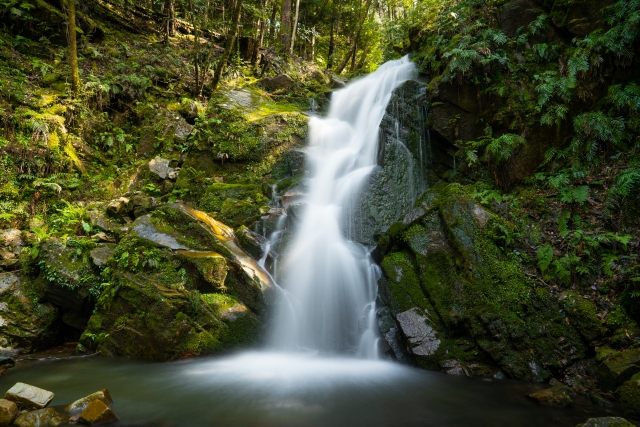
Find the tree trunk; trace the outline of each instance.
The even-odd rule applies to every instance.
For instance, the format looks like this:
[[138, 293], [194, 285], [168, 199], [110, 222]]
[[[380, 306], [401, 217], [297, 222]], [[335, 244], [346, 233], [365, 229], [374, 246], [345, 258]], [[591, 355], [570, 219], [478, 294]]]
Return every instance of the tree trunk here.
[[290, 49], [289, 48], [290, 55], [293, 55], [295, 39], [296, 35], [298, 21], [300, 0], [296, 0], [296, 5], [294, 18], [292, 32], [291, 38]]
[[228, 35], [227, 38], [224, 52], [217, 65], [211, 86], [211, 90], [214, 91], [218, 85], [225, 66], [231, 54], [234, 44], [236, 40], [241, 11], [243, 0], [237, 0], [232, 22], [232, 26]]
[[277, 12], [277, 8], [278, 4], [277, 0], [274, 0], [272, 10], [271, 18], [269, 22], [269, 26], [268, 47], [272, 47], [274, 41], [275, 27], [275, 21]]
[[336, 71], [337, 75], [341, 73], [347, 64], [352, 55], [356, 54], [357, 41], [359, 37], [362, 27], [368, 15], [368, 11], [372, 0], [366, 0], [365, 8], [356, 28], [353, 37], [351, 46], [345, 57], [342, 62], [338, 67]]
[[316, 49], [316, 45], [315, 30], [313, 34], [312, 32], [311, 45], [311, 61], [314, 62], [315, 62]]
[[282, 52], [288, 52], [290, 47], [291, 27], [291, 15], [290, 17], [291, 9], [291, 0], [283, 0], [282, 4], [281, 15], [281, 32]]
[[71, 78], [72, 90], [75, 95], [78, 92], [79, 84], [78, 59], [77, 54], [76, 28], [75, 7], [74, 0], [67, 0], [67, 24], [69, 47], [69, 63], [71, 70]]
[[338, 0], [338, 14], [333, 18], [331, 22], [329, 47], [327, 59], [327, 65], [326, 69], [329, 70], [333, 67], [336, 45], [336, 34], [339, 30], [339, 25], [341, 16], [342, 6], [342, 0]]
[[361, 69], [363, 68], [367, 57], [369, 52], [369, 45], [368, 40], [366, 43], [365, 41], [365, 46], [363, 50], [362, 55], [356, 69]]

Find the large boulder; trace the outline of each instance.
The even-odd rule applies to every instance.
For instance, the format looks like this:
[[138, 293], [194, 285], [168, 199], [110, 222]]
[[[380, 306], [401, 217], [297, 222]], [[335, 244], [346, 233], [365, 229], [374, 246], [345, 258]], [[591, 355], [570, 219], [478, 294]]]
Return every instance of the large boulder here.
[[625, 415], [636, 418], [640, 417], [640, 374], [636, 374], [631, 380], [625, 382], [618, 390], [623, 410]]
[[204, 353], [211, 353], [254, 343], [262, 327], [261, 317], [271, 301], [274, 288], [269, 277], [240, 246], [232, 229], [201, 212], [182, 205], [168, 205], [135, 220], [131, 233], [121, 240], [109, 262], [114, 271], [110, 286], [102, 294], [87, 328], [81, 339], [83, 345], [96, 349], [106, 355], [124, 355], [159, 360], [169, 360]]
[[60, 316], [60, 309], [50, 303], [46, 303], [34, 299], [32, 292], [25, 289], [20, 276], [14, 273], [0, 273], [0, 347], [7, 347], [12, 346], [20, 352], [26, 353], [41, 349], [59, 343], [61, 327]]
[[176, 143], [184, 143], [193, 131], [194, 126], [189, 124], [179, 113], [162, 108], [149, 120], [140, 127], [141, 136], [138, 145], [138, 154], [142, 156], [149, 157], [162, 149], [157, 147], [163, 143], [167, 146]]
[[600, 385], [601, 389], [613, 391], [634, 375], [640, 372], [640, 348], [636, 348], [620, 352], [614, 352], [609, 354], [597, 367], [596, 372]]
[[91, 253], [73, 244], [73, 240], [69, 239], [66, 244], [53, 240], [48, 240], [41, 243], [39, 252], [37, 265], [40, 271], [33, 287], [39, 299], [44, 302], [48, 302], [61, 309], [64, 313], [62, 319], [65, 325], [73, 329], [68, 337], [75, 340], [84, 328], [94, 306], [96, 297], [99, 293], [102, 282], [92, 260]]
[[260, 83], [267, 91], [271, 92], [280, 91], [292, 88], [294, 83], [290, 76], [282, 74], [277, 76], [263, 79]]
[[4, 399], [11, 401], [17, 404], [20, 409], [29, 410], [46, 408], [54, 397], [54, 393], [25, 383], [18, 382], [7, 391], [4, 396]]

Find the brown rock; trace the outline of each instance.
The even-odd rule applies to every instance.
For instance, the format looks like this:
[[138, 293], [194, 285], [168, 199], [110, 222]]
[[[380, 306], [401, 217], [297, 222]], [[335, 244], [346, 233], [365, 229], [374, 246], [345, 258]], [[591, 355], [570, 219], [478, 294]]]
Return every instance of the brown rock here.
[[24, 409], [28, 410], [45, 408], [51, 401], [54, 397], [54, 393], [40, 388], [19, 382], [6, 392], [4, 399], [12, 401], [18, 405], [20, 409]]
[[261, 83], [264, 88], [268, 91], [274, 91], [284, 89], [290, 89], [293, 85], [293, 81], [287, 74], [283, 74], [270, 78], [263, 79]]
[[14, 422], [15, 426], [20, 427], [36, 427], [49, 426], [49, 421], [56, 417], [60, 415], [52, 408], [46, 408], [28, 412], [26, 412], [19, 415]]
[[10, 424], [17, 415], [19, 411], [17, 406], [14, 402], [4, 399], [0, 399], [0, 426], [6, 426]]
[[551, 388], [534, 393], [530, 394], [529, 397], [537, 401], [542, 405], [560, 407], [565, 407], [572, 403], [571, 398], [564, 391], [554, 387]]
[[79, 421], [86, 424], [92, 425], [102, 424], [118, 420], [115, 414], [102, 400], [92, 400], [79, 416]]
[[96, 400], [102, 401], [106, 405], [113, 403], [113, 401], [109, 392], [106, 388], [99, 391], [77, 400], [72, 403], [65, 408], [65, 411], [71, 413], [84, 411], [90, 403]]

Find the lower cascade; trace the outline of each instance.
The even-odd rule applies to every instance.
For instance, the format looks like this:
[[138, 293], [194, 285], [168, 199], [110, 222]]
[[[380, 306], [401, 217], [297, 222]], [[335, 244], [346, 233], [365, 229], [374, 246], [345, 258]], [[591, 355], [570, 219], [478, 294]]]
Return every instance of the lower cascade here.
[[375, 72], [333, 94], [327, 118], [312, 117], [309, 124], [308, 164], [311, 177], [305, 198], [306, 206], [287, 257], [283, 265], [285, 298], [277, 310], [271, 338], [272, 347], [282, 350], [311, 350], [326, 353], [350, 353], [371, 359], [377, 356], [374, 327], [376, 291], [380, 270], [372, 261], [366, 248], [349, 239], [345, 232], [347, 228], [347, 215], [364, 183], [376, 165], [379, 126], [394, 89], [414, 76], [415, 68], [408, 57], [384, 64]]

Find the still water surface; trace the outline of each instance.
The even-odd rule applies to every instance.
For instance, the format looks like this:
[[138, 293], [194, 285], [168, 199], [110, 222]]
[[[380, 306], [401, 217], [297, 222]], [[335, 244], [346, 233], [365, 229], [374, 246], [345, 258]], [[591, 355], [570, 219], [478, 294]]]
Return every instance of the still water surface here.
[[344, 358], [326, 358], [292, 354], [253, 352], [233, 356], [203, 358], [167, 363], [157, 363], [97, 357], [52, 361], [22, 362], [0, 380], [6, 390], [15, 382], [20, 381], [53, 391], [56, 395], [52, 405], [62, 405], [105, 387], [109, 389], [114, 399], [114, 409], [120, 419], [119, 426], [201, 427], [206, 426], [289, 427], [367, 427], [390, 426], [451, 427], [562, 426], [573, 427], [591, 417], [612, 415], [605, 410], [594, 406], [584, 399], [575, 398], [572, 406], [565, 409], [547, 408], [530, 401], [525, 395], [549, 386], [515, 381], [471, 379], [408, 368], [391, 362]]

